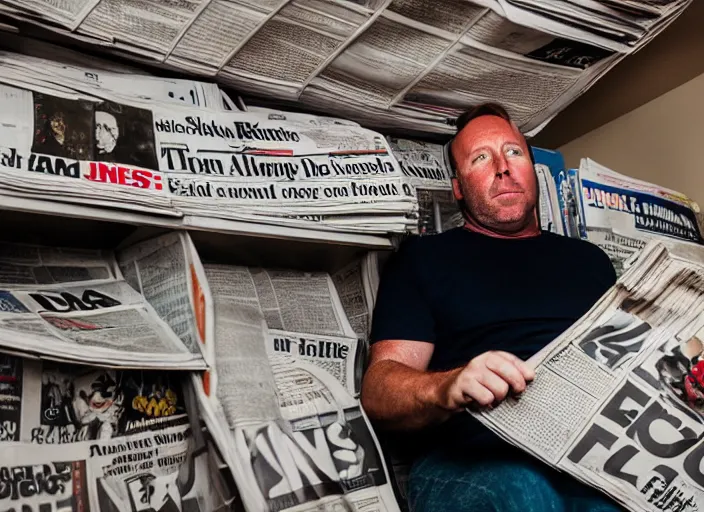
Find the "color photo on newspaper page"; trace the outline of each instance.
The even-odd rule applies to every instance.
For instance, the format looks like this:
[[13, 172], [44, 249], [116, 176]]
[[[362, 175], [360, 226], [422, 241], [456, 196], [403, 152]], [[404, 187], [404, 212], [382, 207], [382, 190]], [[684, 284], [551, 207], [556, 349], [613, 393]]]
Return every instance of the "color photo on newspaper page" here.
[[209, 454], [195, 447], [203, 441], [194, 439], [180, 374], [166, 372], [124, 371], [83, 366], [62, 365], [2, 355], [0, 359], [0, 436], [5, 442], [0, 449], [0, 510], [87, 512], [174, 512], [178, 511], [211, 512], [219, 501], [209, 482], [213, 474], [208, 465]]
[[507, 440], [547, 463], [606, 493], [632, 511], [668, 511], [690, 512], [704, 508], [704, 319], [704, 252], [696, 246], [650, 242], [640, 254], [628, 261], [626, 272], [587, 314], [556, 340], [531, 359], [536, 368], [536, 378], [519, 398], [510, 398], [492, 410], [477, 413], [477, 418]]
[[175, 373], [150, 371], [125, 371], [84, 366], [65, 365], [2, 355], [0, 359], [0, 440], [26, 442], [40, 444], [60, 444], [127, 436], [147, 431], [162, 431], [189, 424], [181, 386], [182, 377]]

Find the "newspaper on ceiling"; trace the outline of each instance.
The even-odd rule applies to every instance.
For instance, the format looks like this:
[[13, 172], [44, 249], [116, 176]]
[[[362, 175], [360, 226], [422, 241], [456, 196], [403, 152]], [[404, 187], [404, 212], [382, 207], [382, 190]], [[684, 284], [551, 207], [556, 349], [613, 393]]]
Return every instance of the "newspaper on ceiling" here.
[[[211, 217], [333, 231], [384, 233], [414, 231], [418, 201], [383, 136], [365, 128], [348, 123], [310, 122], [315, 116], [297, 115], [274, 116], [267, 111], [239, 112], [190, 107], [177, 102], [168, 106], [163, 101], [127, 103], [123, 96], [111, 96], [106, 85], [100, 98], [84, 95], [94, 91], [76, 79], [74, 89], [56, 90], [57, 77], [44, 80], [53, 87], [48, 93], [33, 83], [29, 89], [0, 85], [0, 104], [6, 120], [0, 127], [0, 189], [5, 194], [108, 207], [174, 216]], [[62, 68], [55, 76], [76, 72]]]
[[510, 398], [491, 410], [473, 413], [481, 421], [508, 441], [548, 464], [607, 494], [631, 511], [700, 510], [704, 505], [704, 475], [702, 471], [704, 420], [704, 317], [704, 251], [699, 247], [672, 242], [650, 241], [642, 251], [629, 260], [627, 270], [590, 311], [563, 334], [528, 361], [536, 370], [536, 378], [519, 398]]
[[361, 0], [356, 2], [325, 0], [207, 1], [193, 0], [160, 4], [106, 0], [56, 1], [2, 0], [0, 13], [124, 57], [194, 75], [207, 76], [254, 96], [289, 102], [329, 114], [352, 119], [368, 126], [450, 134], [458, 113], [477, 102], [489, 100], [504, 102], [523, 131], [534, 134], [624, 57], [642, 48], [683, 12], [692, 0], [657, 2], [630, 0], [587, 1], [507, 0], [447, 0], [440, 3], [430, 0]]
[[0, 355], [0, 449], [3, 455], [0, 464], [0, 507], [4, 510], [44, 510], [116, 512], [187, 510], [206, 512], [221, 510], [231, 500], [222, 490], [224, 483], [212, 464], [215, 454], [205, 441], [197, 417], [193, 391], [188, 395], [182, 385], [185, 377], [166, 372], [126, 371], [64, 365]]
[[0, 345], [5, 351], [37, 357], [118, 367], [165, 369], [205, 369], [206, 363], [199, 347], [191, 351], [158, 315], [152, 306], [124, 280], [112, 254], [100, 251], [1, 243], [0, 251]]
[[231, 470], [247, 511], [326, 510], [394, 511], [398, 510], [380, 448], [358, 401], [365, 350], [348, 321], [331, 277], [327, 274], [243, 267], [219, 264], [206, 264], [205, 269], [213, 305], [206, 310], [214, 319], [212, 331], [215, 347], [215, 365], [207, 378], [194, 378], [201, 402], [201, 415]]
[[699, 206], [681, 193], [619, 174], [589, 159], [582, 159], [574, 186], [580, 229], [587, 239], [599, 245], [610, 257], [619, 273], [625, 260], [644, 246], [649, 239], [666, 237], [673, 240], [699, 244], [703, 243], [696, 216]]

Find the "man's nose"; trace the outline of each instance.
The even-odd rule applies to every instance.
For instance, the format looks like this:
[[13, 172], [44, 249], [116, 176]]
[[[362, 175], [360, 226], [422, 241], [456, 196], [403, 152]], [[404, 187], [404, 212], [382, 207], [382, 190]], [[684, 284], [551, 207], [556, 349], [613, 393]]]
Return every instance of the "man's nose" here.
[[499, 153], [495, 161], [496, 163], [496, 167], [495, 171], [497, 177], [501, 178], [504, 176], [509, 176], [510, 172], [507, 160], [503, 153]]

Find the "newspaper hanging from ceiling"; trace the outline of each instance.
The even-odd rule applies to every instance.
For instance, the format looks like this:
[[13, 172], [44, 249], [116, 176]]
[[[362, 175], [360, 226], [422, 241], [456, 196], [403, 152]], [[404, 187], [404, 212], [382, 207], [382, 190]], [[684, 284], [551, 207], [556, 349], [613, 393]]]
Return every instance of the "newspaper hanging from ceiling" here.
[[408, 128], [421, 132], [451, 133], [457, 113], [478, 102], [490, 100], [503, 102], [524, 132], [536, 132], [622, 58], [642, 47], [685, 10], [692, 0], [657, 1], [619, 0], [580, 2], [536, 0], [448, 0], [441, 2], [430, 0], [265, 0], [192, 0], [158, 3], [142, 0], [88, 0], [56, 1], [2, 0], [0, 11], [8, 21], [23, 20], [128, 58], [213, 78], [248, 94], [299, 104], [376, 127]]
[[672, 242], [650, 241], [643, 250], [627, 262], [627, 269], [615, 284], [587, 314], [529, 361], [536, 370], [536, 377], [520, 397], [508, 399], [493, 409], [474, 413], [478, 419], [507, 440], [545, 462], [606, 493], [632, 511], [696, 511], [704, 507], [704, 475], [702, 471], [704, 420], [704, 314], [704, 248]]
[[56, 200], [178, 217], [189, 215], [337, 231], [382, 234], [415, 230], [417, 199], [383, 135], [357, 125], [309, 115], [278, 113], [263, 109], [250, 112], [228, 111], [218, 102], [216, 86], [188, 81], [163, 81], [149, 77], [137, 77], [131, 86], [129, 76], [47, 62], [12, 53], [0, 52], [0, 62], [10, 63], [9, 74], [0, 77], [0, 110], [2, 114], [0, 153], [0, 191], [7, 195]]

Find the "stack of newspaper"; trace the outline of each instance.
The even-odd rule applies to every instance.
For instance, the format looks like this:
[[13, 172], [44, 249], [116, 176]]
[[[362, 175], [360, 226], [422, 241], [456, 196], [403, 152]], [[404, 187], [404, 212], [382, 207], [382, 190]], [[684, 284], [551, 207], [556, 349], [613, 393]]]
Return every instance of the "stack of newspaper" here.
[[[290, 510], [359, 510], [363, 512], [398, 510], [381, 451], [358, 401], [372, 304], [379, 273], [372, 254], [334, 274], [267, 269], [212, 263], [203, 266], [194, 258], [188, 267], [169, 269], [173, 280], [183, 282], [189, 273], [199, 276], [200, 298], [196, 303], [177, 300], [179, 316], [201, 331], [214, 363], [207, 373], [192, 376], [200, 403], [200, 414], [231, 471], [247, 511]], [[152, 267], [165, 268], [171, 259], [159, 247], [170, 246], [168, 234], [124, 249], [134, 264], [136, 281], [153, 280]], [[180, 296], [173, 284], [165, 286], [172, 298]], [[346, 311], [353, 317], [355, 328], [349, 323]], [[339, 295], [335, 283], [343, 290]]]
[[207, 365], [200, 347], [196, 342], [186, 343], [180, 339], [146, 299], [129, 285], [118, 268], [114, 255], [99, 251], [0, 243], [0, 347], [6, 352], [56, 360], [119, 367], [163, 369], [205, 369]]
[[457, 113], [475, 103], [489, 99], [504, 102], [524, 132], [536, 132], [622, 58], [646, 44], [685, 9], [692, 0], [658, 2], [631, 0], [586, 1], [510, 0], [397, 0], [331, 1], [274, 0], [265, 2], [216, 0], [153, 3], [118, 0], [95, 0], [76, 2], [2, 0], [0, 10], [9, 25], [29, 24], [35, 34], [38, 28], [139, 61], [214, 78], [247, 93], [300, 104], [380, 128], [391, 127], [450, 134]]
[[582, 159], [579, 169], [560, 171], [550, 179], [540, 179], [542, 196], [551, 207], [550, 214], [556, 232], [588, 240], [600, 246], [609, 255], [619, 275], [623, 270], [624, 261], [643, 248], [649, 239], [672, 240], [682, 243], [697, 244], [703, 243], [697, 219], [698, 205], [684, 194], [612, 171], [590, 159]]
[[376, 233], [413, 231], [417, 215], [417, 201], [384, 137], [354, 123], [331, 118], [258, 109], [249, 112], [229, 111], [232, 101], [213, 84], [133, 75], [78, 67], [16, 53], [0, 52], [0, 109], [2, 120], [0, 127], [0, 191], [8, 195], [49, 199], [176, 216], [190, 215], [338, 231]]
[[510, 442], [549, 464], [606, 493], [632, 511], [695, 511], [704, 508], [704, 476], [702, 470], [704, 426], [704, 249], [700, 246], [667, 241], [649, 241], [643, 250], [626, 262], [627, 269], [618, 281], [582, 319], [530, 360], [536, 371], [536, 379], [519, 398], [510, 398], [491, 410], [473, 413], [481, 421]]

